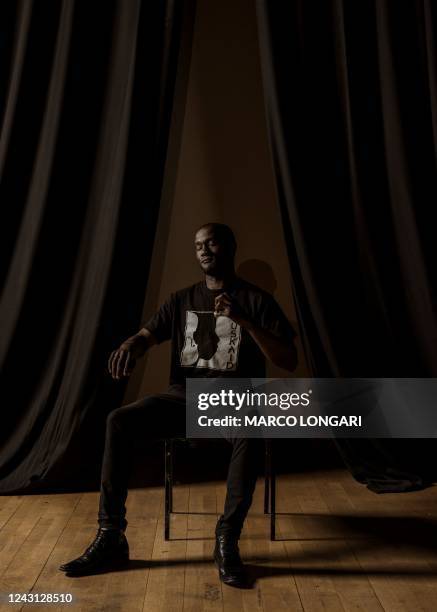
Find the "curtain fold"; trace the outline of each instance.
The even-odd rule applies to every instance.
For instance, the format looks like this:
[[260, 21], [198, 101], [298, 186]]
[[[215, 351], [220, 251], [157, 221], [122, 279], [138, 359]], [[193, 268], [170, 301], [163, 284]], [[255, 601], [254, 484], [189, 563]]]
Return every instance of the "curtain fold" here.
[[[401, 4], [383, 0], [350, 3], [344, 0], [330, 0], [318, 5], [300, 0], [276, 2], [257, 0], [257, 14], [267, 121], [280, 206], [291, 271], [293, 289], [306, 357], [313, 377], [435, 377], [437, 370], [436, 276], [434, 268], [437, 252], [433, 229], [437, 221], [436, 126], [435, 94], [436, 88], [435, 36], [437, 15], [435, 6], [426, 0], [411, 0]], [[355, 478], [376, 492], [403, 491], [426, 487], [437, 478], [437, 467], [433, 459], [436, 448], [435, 440], [340, 440], [335, 443]]]
[[4, 12], [0, 27], [9, 62], [2, 62], [0, 76], [5, 94], [0, 99], [2, 118], [0, 141], [0, 200], [2, 204], [1, 332], [0, 341], [3, 423], [0, 433], [0, 493], [96, 486], [103, 447], [105, 414], [121, 403], [126, 384], [112, 380], [105, 368], [110, 351], [139, 329], [159, 208], [183, 25], [193, 12], [190, 3], [110, 0], [92, 3], [79, 0], [45, 3], [23, 0]]

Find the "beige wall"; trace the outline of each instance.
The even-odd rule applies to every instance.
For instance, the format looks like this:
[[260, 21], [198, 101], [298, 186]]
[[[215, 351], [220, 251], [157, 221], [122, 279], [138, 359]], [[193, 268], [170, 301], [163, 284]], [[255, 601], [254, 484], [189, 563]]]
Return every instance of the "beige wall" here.
[[[260, 76], [254, 3], [250, 0], [198, 0], [187, 96], [177, 177], [170, 210], [165, 211], [158, 230], [151, 286], [144, 314], [146, 319], [172, 291], [201, 280], [201, 272], [194, 257], [193, 236], [197, 226], [209, 221], [217, 221], [229, 224], [235, 232], [238, 244], [236, 263], [237, 273], [273, 293], [291, 321], [296, 325], [290, 285], [289, 268], [275, 194], [273, 175], [268, 147]], [[152, 349], [144, 362], [139, 364], [127, 394], [129, 400], [143, 394], [164, 390], [168, 381], [170, 345], [166, 343]], [[307, 372], [299, 342], [300, 365], [296, 375], [305, 376]], [[286, 372], [269, 365], [269, 376], [288, 376]]]

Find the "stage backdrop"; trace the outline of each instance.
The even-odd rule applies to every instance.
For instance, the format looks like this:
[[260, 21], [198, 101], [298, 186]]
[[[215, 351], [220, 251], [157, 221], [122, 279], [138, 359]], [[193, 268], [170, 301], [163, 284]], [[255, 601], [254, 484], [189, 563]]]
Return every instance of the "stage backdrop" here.
[[2, 423], [0, 430], [0, 492], [33, 491], [87, 486], [98, 482], [106, 414], [120, 404], [126, 385], [112, 380], [106, 369], [107, 357], [121, 341], [138, 330], [147, 284], [159, 206], [182, 31], [189, 34], [193, 10], [192, 2], [129, 0], [35, 2], [27, 0], [0, 4], [1, 73], [0, 106], [2, 125], [0, 140], [0, 199], [2, 203], [1, 236], [1, 329], [0, 344]]
[[[145, 321], [171, 292], [202, 279], [202, 272], [195, 258], [194, 232], [201, 224], [211, 221], [229, 223], [237, 237], [236, 270], [241, 276], [271, 292], [279, 302], [291, 321], [297, 324], [290, 279], [290, 268], [275, 189], [275, 183], [268, 143], [259, 57], [256, 15], [253, 0], [198, 2], [193, 33], [193, 43], [187, 91], [187, 98], [177, 176], [169, 202], [162, 199], [144, 312]], [[128, 389], [125, 402], [148, 393], [161, 391], [168, 385], [170, 348], [169, 342], [153, 348], [145, 357], [145, 368], [139, 362]], [[307, 372], [302, 346], [297, 338], [299, 357], [298, 375], [305, 376]], [[273, 376], [289, 376], [287, 372], [269, 364], [269, 373]]]
[[[303, 344], [311, 372], [316, 376], [373, 377], [433, 377], [437, 376], [436, 261], [437, 185], [436, 162], [437, 127], [436, 66], [437, 6], [430, 0], [410, 0], [400, 3], [389, 0], [308, 2], [304, 0], [257, 1], [257, 9], [266, 106], [278, 191]], [[355, 477], [376, 491], [403, 491], [426, 486], [437, 477], [436, 440], [344, 441], [337, 445]]]

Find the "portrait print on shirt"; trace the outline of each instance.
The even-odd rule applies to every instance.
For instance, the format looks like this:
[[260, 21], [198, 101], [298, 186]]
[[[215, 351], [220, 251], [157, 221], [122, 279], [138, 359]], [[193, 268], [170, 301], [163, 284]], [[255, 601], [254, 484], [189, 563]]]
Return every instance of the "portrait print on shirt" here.
[[222, 315], [215, 317], [213, 312], [203, 311], [187, 310], [185, 326], [183, 347], [181, 353], [181, 366], [185, 367], [206, 368], [213, 370], [222, 370], [231, 371], [236, 370], [238, 363], [238, 357], [241, 338], [241, 327], [230, 318]]

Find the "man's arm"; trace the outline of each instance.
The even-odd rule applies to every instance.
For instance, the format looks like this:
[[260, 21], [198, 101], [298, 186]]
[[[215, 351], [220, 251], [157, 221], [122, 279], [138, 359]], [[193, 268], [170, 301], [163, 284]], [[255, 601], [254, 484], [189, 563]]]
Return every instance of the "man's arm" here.
[[108, 363], [108, 368], [109, 372], [113, 378], [119, 379], [125, 376], [129, 376], [135, 365], [137, 359], [143, 355], [152, 346], [171, 338], [172, 324], [175, 301], [175, 294], [171, 293], [167, 299], [158, 310], [143, 326], [138, 333], [124, 341], [117, 350], [111, 353]]
[[255, 322], [249, 320], [241, 310], [236, 302], [230, 298], [227, 293], [223, 293], [215, 298], [215, 316], [222, 314], [229, 317], [239, 324], [240, 326], [248, 331], [263, 353], [266, 358], [276, 365], [290, 372], [295, 371], [297, 364], [297, 350], [294, 343], [285, 340], [277, 336], [268, 330], [263, 328]]
[[296, 369], [298, 360], [297, 355], [297, 350], [294, 344], [285, 343], [283, 339], [276, 336], [269, 331], [264, 329], [249, 321], [245, 321], [240, 325], [247, 330], [258, 345], [265, 357], [277, 366], [286, 370], [292, 372]]
[[147, 328], [141, 328], [138, 333], [130, 337], [121, 344], [119, 348], [111, 353], [108, 362], [108, 369], [113, 379], [119, 379], [125, 376], [129, 376], [134, 368], [137, 359], [141, 357], [150, 347], [158, 343], [155, 337]]

